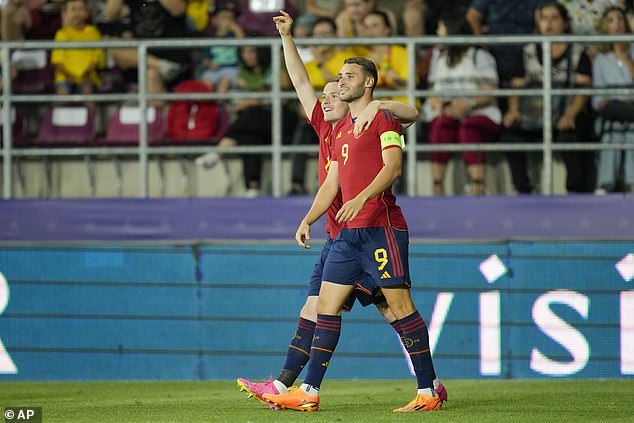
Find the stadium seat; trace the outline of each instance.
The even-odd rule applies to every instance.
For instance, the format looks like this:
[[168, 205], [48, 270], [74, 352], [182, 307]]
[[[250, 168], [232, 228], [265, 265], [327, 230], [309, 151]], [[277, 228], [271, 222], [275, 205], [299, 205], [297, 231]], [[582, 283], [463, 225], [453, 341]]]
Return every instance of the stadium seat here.
[[[138, 107], [134, 106], [123, 106], [115, 112], [109, 121], [105, 138], [104, 143], [108, 145], [138, 145], [139, 141], [139, 133], [140, 111]], [[148, 135], [148, 143], [153, 145], [162, 143], [164, 133], [164, 120], [160, 109], [153, 107], [148, 107], [147, 111]]]
[[[28, 141], [27, 122], [26, 115], [19, 109], [12, 107], [10, 117], [12, 129], [12, 145], [15, 147], [21, 147], [26, 146]], [[0, 146], [3, 146], [3, 131], [2, 108], [0, 108]]]
[[[108, 123], [104, 144], [112, 146], [135, 145], [139, 145], [139, 126], [141, 114], [139, 108], [135, 106], [122, 106], [113, 114]], [[164, 122], [162, 111], [154, 107], [148, 107], [146, 113], [148, 128], [147, 132], [149, 145], [154, 145], [159, 144], [163, 141], [164, 131]], [[123, 195], [123, 169], [122, 164], [118, 156], [112, 155], [112, 161], [114, 166], [117, 179], [118, 193], [119, 197]], [[161, 186], [162, 184], [162, 175], [161, 177]]]
[[46, 92], [52, 89], [54, 72], [49, 59], [49, 53], [45, 50], [17, 50], [13, 52], [11, 60], [13, 66], [18, 70], [16, 78], [12, 82], [12, 90], [14, 94], [34, 94]]
[[[47, 110], [42, 118], [39, 131], [37, 137], [34, 141], [34, 145], [55, 147], [72, 146], [93, 146], [96, 138], [96, 128], [94, 111], [84, 106], [65, 107], [67, 106], [58, 106]], [[49, 156], [43, 156], [44, 167], [46, 176], [47, 185], [47, 196], [53, 192], [53, 168], [51, 160]], [[90, 163], [89, 156], [86, 156], [87, 170], [90, 178]]]
[[91, 144], [95, 141], [96, 135], [96, 130], [94, 112], [90, 109], [84, 106], [64, 107], [58, 106], [48, 110], [44, 115], [41, 122], [39, 132], [36, 140], [36, 144], [52, 145], [60, 146], [82, 144]]

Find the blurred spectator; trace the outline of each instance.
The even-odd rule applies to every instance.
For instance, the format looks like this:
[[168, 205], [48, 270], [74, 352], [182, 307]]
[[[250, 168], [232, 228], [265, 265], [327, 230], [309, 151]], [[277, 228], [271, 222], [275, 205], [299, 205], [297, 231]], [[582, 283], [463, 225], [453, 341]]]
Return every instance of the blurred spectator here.
[[[379, 80], [376, 87], [390, 89], [402, 89], [406, 87], [408, 75], [407, 48], [399, 45], [391, 45], [371, 45], [366, 57], [374, 61], [377, 65]], [[368, 37], [379, 37], [388, 38], [394, 34], [394, 30], [390, 25], [389, 17], [382, 11], [376, 10], [371, 12], [364, 18], [363, 23]], [[407, 98], [396, 98], [396, 100], [407, 102]]]
[[318, 18], [324, 17], [334, 19], [341, 8], [343, 4], [342, 0], [306, 0], [304, 3], [304, 11], [295, 22], [296, 26], [311, 28], [314, 25]]
[[[367, 36], [363, 22], [364, 18], [372, 11], [376, 9], [374, 0], [344, 0], [344, 9], [339, 12], [336, 17], [337, 35], [341, 37], [360, 37]], [[386, 9], [377, 8], [388, 15], [391, 28], [397, 28], [397, 22], [396, 18], [392, 12]], [[356, 54], [362, 56], [368, 51], [364, 46], [355, 47]]]
[[[76, 90], [82, 94], [91, 94], [100, 81], [97, 70], [104, 65], [104, 51], [100, 49], [53, 49], [51, 57], [51, 62], [55, 69], [55, 85], [57, 94], [69, 94]], [[86, 0], [66, 0], [63, 6], [62, 11], [64, 26], [58, 30], [55, 36], [55, 42], [97, 41], [101, 39], [101, 35], [95, 26], [87, 24], [89, 14]]]
[[[429, 81], [438, 95], [429, 98], [424, 107], [427, 120], [431, 120], [429, 137], [432, 144], [445, 144], [452, 143], [469, 144], [491, 142], [496, 140], [500, 133], [501, 113], [497, 105], [495, 97], [484, 96], [461, 98], [443, 96], [442, 92], [481, 89], [496, 89], [498, 82], [495, 60], [489, 52], [480, 48], [460, 45], [437, 46], [433, 53]], [[485, 193], [484, 179], [485, 175], [485, 154], [478, 152], [462, 152], [463, 157], [466, 163], [470, 178], [472, 195], [481, 195]], [[449, 152], [433, 152], [431, 156], [434, 195], [443, 195], [446, 166], [451, 156]], [[464, 17], [450, 17], [439, 20], [438, 37], [444, 37], [451, 35], [469, 35], [473, 32]]]
[[[594, 96], [593, 101], [594, 105], [600, 116], [597, 123], [600, 128], [601, 142], [606, 143], [634, 143], [634, 103], [631, 96]], [[595, 58], [593, 65], [593, 85], [598, 88], [615, 87], [631, 87], [634, 83], [634, 46], [629, 43], [612, 43], [600, 47], [600, 52]], [[621, 177], [625, 185], [623, 189], [634, 189], [634, 150], [617, 151], [613, 150], [602, 150], [599, 155], [599, 164], [596, 193], [600, 194], [617, 190]], [[610, 7], [605, 12], [600, 22], [599, 32], [603, 34], [617, 34], [632, 33], [624, 10], [616, 7]]]
[[3, 41], [12, 41], [28, 39], [35, 39], [52, 40], [56, 32], [61, 26], [60, 6], [58, 2], [54, 1], [38, 0], [7, 0], [2, 11], [2, 37]]
[[[553, 137], [556, 142], [592, 142], [593, 121], [590, 115], [587, 96], [552, 96], [552, 119], [554, 131]], [[509, 109], [502, 120], [507, 129], [502, 136], [504, 142], [532, 142], [542, 139], [543, 116], [541, 96], [509, 97]], [[581, 87], [589, 87], [592, 82], [592, 65], [582, 46], [576, 44], [554, 43], [551, 50], [552, 64], [552, 88]], [[594, 188], [595, 166], [593, 152], [578, 151], [560, 153], [568, 171], [566, 184], [568, 192], [591, 192]], [[524, 47], [522, 59], [519, 63], [511, 83], [514, 88], [534, 88], [542, 86], [543, 69], [541, 44], [531, 44]], [[540, 33], [544, 35], [558, 35], [570, 32], [570, 21], [566, 7], [556, 2], [550, 2], [540, 7], [537, 22]], [[520, 193], [530, 193], [535, 188], [528, 175], [527, 153], [508, 153], [507, 156], [516, 190]]]
[[[227, 133], [220, 141], [218, 147], [224, 147], [238, 145], [268, 145], [272, 143], [271, 130], [271, 110], [270, 105], [262, 100], [252, 99], [234, 101], [234, 108], [237, 113], [237, 118], [232, 124]], [[238, 86], [240, 90], [247, 92], [269, 91], [271, 85], [270, 60], [270, 48], [256, 48], [252, 46], [245, 46], [240, 48], [240, 66], [238, 76]], [[243, 158], [243, 164], [247, 198], [252, 198], [260, 195], [261, 183], [262, 155], [254, 154], [245, 154]], [[283, 119], [283, 129], [287, 136], [295, 127], [297, 116], [285, 111]], [[215, 152], [198, 158], [197, 163], [210, 167], [216, 164], [220, 158]]]
[[[424, 16], [424, 21], [423, 25], [424, 35], [436, 35], [439, 22], [442, 16], [452, 16], [459, 17], [465, 15], [472, 0], [423, 0]], [[426, 89], [428, 85], [427, 83], [434, 46], [418, 46], [418, 57], [416, 67], [416, 73], [419, 81], [418, 88]]]
[[[466, 17], [476, 35], [487, 34], [494, 35], [517, 34], [529, 34], [533, 32], [535, 24], [535, 12], [539, 5], [546, 2], [542, 0], [474, 0], [468, 10]], [[496, 59], [501, 86], [507, 86], [510, 81], [513, 63], [517, 63], [521, 59], [522, 45], [497, 45], [493, 44], [486, 46]]]
[[[104, 13], [104, 17], [109, 23], [120, 19], [125, 5], [129, 10], [131, 34], [135, 39], [177, 38], [185, 38], [188, 34], [186, 20], [186, 4], [184, 0], [156, 0], [148, 2], [140, 0], [108, 0]], [[147, 88], [149, 93], [160, 93], [166, 90], [165, 84], [172, 82], [183, 72], [185, 67], [190, 62], [190, 52], [186, 49], [149, 49], [147, 63]], [[109, 51], [117, 66], [126, 71], [128, 79], [132, 81], [136, 80], [138, 61], [138, 54], [136, 49], [113, 49]], [[157, 106], [162, 105], [162, 102], [152, 102]]]
[[613, 6], [625, 9], [625, 0], [559, 0], [559, 2], [567, 8], [570, 17], [571, 31], [573, 34], [582, 35], [595, 34], [599, 26], [600, 20], [605, 10]]
[[[312, 30], [313, 24], [307, 25], [300, 23], [294, 22], [292, 29], [294, 39], [307, 38], [312, 36]], [[297, 46], [300, 57], [303, 63], [313, 60], [313, 55], [309, 46], [303, 45], [301, 46]]]
[[[315, 45], [310, 48], [313, 56], [312, 60], [306, 63], [306, 68], [311, 82], [316, 90], [323, 86], [328, 82], [336, 78], [345, 58], [354, 56], [354, 52], [350, 50], [340, 50], [337, 46], [329, 45]], [[337, 28], [335, 22], [329, 18], [320, 18], [315, 23], [312, 29], [312, 38], [336, 38], [336, 34]]]
[[425, 4], [424, 0], [406, 0], [403, 9], [401, 16], [402, 16], [404, 34], [408, 36], [421, 36], [425, 34]]
[[425, 0], [375, 0], [375, 9], [391, 12], [396, 18], [396, 26], [392, 26], [395, 35], [399, 35], [420, 36], [424, 34], [425, 26]]
[[625, 8], [627, 20], [628, 24], [630, 28], [634, 28], [634, 0], [625, 0]]
[[[202, 61], [202, 68], [199, 78], [213, 88], [218, 92], [226, 92], [237, 84], [237, 78], [239, 61], [237, 48], [229, 46], [212, 46], [206, 50], [206, 54]], [[229, 0], [218, 3], [215, 10], [211, 21], [215, 30], [213, 35], [217, 38], [244, 38], [245, 35], [242, 29], [238, 24], [236, 19], [238, 15], [238, 3]]]
[[457, 17], [460, 16], [465, 16], [469, 7], [473, 0], [424, 0], [424, 14], [425, 22], [424, 26], [425, 34], [430, 35], [435, 35], [437, 30], [440, 18], [452, 14]]
[[337, 13], [342, 6], [342, 0], [306, 0], [304, 4], [305, 10], [312, 15], [316, 17], [328, 17], [334, 19]]
[[[187, 0], [186, 11], [188, 29], [192, 32], [201, 32], [205, 30], [209, 23], [209, 15], [210, 7], [209, 0]], [[216, 4], [216, 10], [218, 10], [218, 6]]]

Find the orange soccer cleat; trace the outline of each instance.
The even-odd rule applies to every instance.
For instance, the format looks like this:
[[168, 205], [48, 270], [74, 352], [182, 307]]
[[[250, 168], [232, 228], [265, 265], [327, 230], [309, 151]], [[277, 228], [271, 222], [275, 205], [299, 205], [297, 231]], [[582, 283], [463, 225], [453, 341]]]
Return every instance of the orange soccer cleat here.
[[265, 393], [262, 397], [268, 402], [283, 409], [290, 409], [292, 410], [313, 412], [318, 410], [319, 406], [319, 396], [312, 396], [303, 390], [296, 388], [294, 389], [289, 389], [288, 393], [276, 395]]
[[438, 411], [442, 409], [442, 400], [437, 396], [439, 395], [430, 396], [423, 394], [417, 394], [417, 396], [409, 403], [406, 406], [392, 410], [395, 412], [407, 412], [430, 411]]

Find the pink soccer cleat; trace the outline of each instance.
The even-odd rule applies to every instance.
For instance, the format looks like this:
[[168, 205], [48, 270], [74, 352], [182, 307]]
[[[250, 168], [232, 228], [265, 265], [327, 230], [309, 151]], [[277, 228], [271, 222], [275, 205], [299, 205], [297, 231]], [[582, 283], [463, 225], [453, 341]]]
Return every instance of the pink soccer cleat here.
[[442, 402], [443, 402], [447, 401], [448, 395], [447, 391], [441, 381], [439, 384], [438, 390], [437, 388], [435, 391], [436, 395], [438, 396], [441, 401]]
[[280, 393], [273, 383], [272, 377], [270, 377], [265, 382], [252, 382], [242, 378], [237, 378], [237, 384], [241, 391], [247, 392], [249, 398], [253, 397], [257, 399], [268, 407], [274, 410], [278, 410], [282, 408], [274, 404], [267, 402], [263, 397], [264, 393], [278, 395]]

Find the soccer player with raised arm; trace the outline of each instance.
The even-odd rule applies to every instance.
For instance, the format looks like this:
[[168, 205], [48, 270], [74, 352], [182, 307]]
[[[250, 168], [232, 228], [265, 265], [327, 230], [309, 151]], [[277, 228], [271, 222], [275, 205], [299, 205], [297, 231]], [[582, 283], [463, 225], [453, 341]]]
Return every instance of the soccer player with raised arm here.
[[[335, 217], [342, 204], [341, 197], [337, 196], [327, 212], [327, 229], [329, 236], [322, 249], [310, 280], [307, 299], [300, 313], [299, 323], [289, 346], [285, 363], [277, 379], [263, 382], [254, 382], [241, 378], [236, 381], [240, 388], [273, 408], [280, 408], [263, 400], [264, 393], [275, 394], [286, 393], [308, 361], [317, 317], [316, 306], [322, 279], [322, 269], [332, 243], [338, 234], [341, 224], [336, 221]], [[340, 101], [337, 82], [332, 82], [325, 85], [321, 104], [315, 93], [291, 35], [292, 19], [288, 14], [282, 11], [282, 15], [274, 19], [282, 40], [287, 69], [306, 114], [311, 117], [310, 122], [319, 136], [320, 144], [318, 163], [318, 177], [320, 185], [325, 180], [330, 163], [332, 139], [331, 135], [334, 125], [345, 117], [349, 109], [347, 103]], [[385, 318], [401, 336], [400, 329], [395, 323], [395, 318], [387, 307], [384, 297], [376, 289], [372, 279], [360, 277], [363, 281], [357, 285], [343, 306], [343, 310], [349, 310], [356, 299], [364, 306], [374, 303]], [[360, 133], [373, 119], [379, 110], [385, 108], [396, 114], [404, 123], [410, 123], [416, 120], [418, 113], [414, 107], [395, 101], [381, 102], [376, 101], [368, 105], [361, 114], [357, 122], [355, 130]], [[446, 391], [440, 391], [446, 399]]]
[[349, 104], [350, 113], [336, 125], [331, 135], [333, 156], [328, 174], [320, 188], [309, 211], [300, 224], [296, 234], [297, 243], [304, 248], [310, 237], [310, 225], [326, 212], [341, 190], [343, 203], [335, 218], [343, 227], [331, 246], [323, 268], [323, 280], [317, 304], [317, 320], [306, 379], [299, 389], [277, 395], [265, 394], [264, 399], [283, 408], [312, 412], [319, 408], [319, 388], [339, 339], [341, 327], [341, 307], [352, 292], [361, 275], [369, 274], [381, 289], [400, 327], [403, 342], [413, 363], [418, 386], [417, 395], [410, 403], [393, 411], [407, 412], [441, 410], [442, 406], [430, 351], [427, 327], [413, 303], [410, 294], [410, 278], [408, 264], [408, 231], [406, 222], [391, 190], [392, 183], [401, 175], [402, 161], [401, 124], [388, 110], [378, 113], [367, 130], [358, 135], [354, 133], [355, 119], [371, 101], [378, 78], [375, 64], [369, 60], [359, 57], [346, 59], [340, 72], [338, 85], [340, 98]]

